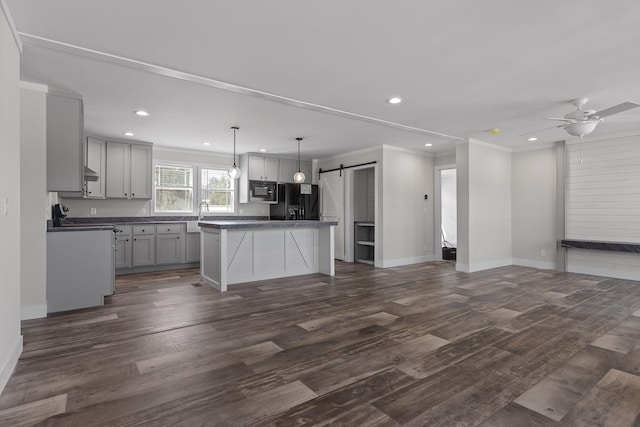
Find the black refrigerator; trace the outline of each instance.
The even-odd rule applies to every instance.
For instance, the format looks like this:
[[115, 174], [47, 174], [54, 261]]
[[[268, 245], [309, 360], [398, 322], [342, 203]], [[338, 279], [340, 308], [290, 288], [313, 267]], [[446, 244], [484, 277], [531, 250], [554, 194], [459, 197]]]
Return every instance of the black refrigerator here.
[[285, 184], [278, 184], [277, 190], [278, 194], [278, 203], [270, 205], [270, 219], [275, 220], [319, 220], [319, 195], [318, 186], [316, 185], [302, 183], [302, 184], [287, 183]]

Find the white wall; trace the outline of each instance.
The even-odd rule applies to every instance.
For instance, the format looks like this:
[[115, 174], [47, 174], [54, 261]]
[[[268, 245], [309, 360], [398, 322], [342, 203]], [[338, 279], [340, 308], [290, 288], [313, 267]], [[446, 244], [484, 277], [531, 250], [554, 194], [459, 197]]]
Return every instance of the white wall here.
[[[91, 208], [96, 208], [96, 216], [105, 217], [116, 217], [120, 216], [133, 217], [143, 217], [153, 215], [151, 200], [93, 200], [61, 197], [60, 201], [70, 209], [69, 217], [91, 217]], [[224, 167], [228, 167], [232, 161], [232, 156], [224, 155], [203, 151], [181, 150], [157, 146], [153, 146], [153, 161], [162, 161], [180, 164], [197, 164]], [[236, 212], [232, 214], [221, 213], [220, 216], [228, 215], [233, 216], [239, 215], [246, 216], [269, 216], [269, 206], [261, 204], [243, 204], [237, 203], [238, 197], [236, 197]]]
[[22, 88], [21, 93], [21, 103], [20, 120], [21, 124], [20, 177], [21, 198], [20, 202], [21, 216], [20, 230], [21, 234], [21, 259], [29, 262], [21, 262], [21, 320], [46, 317], [46, 229], [48, 193], [46, 189], [46, 87], [42, 86], [36, 90]]
[[0, 331], [0, 392], [3, 390], [22, 350], [22, 337], [20, 333], [20, 199], [20, 100], [19, 77], [20, 52], [9, 23], [11, 18], [4, 9], [5, 4], [3, 1], [0, 5], [0, 148], [0, 169], [3, 179], [0, 180], [0, 234], [2, 241], [0, 248]]
[[451, 154], [446, 154], [438, 155], [433, 158], [434, 164], [434, 166], [441, 166], [455, 164], [456, 162], [456, 154], [454, 153], [449, 153]]
[[513, 264], [539, 268], [556, 269], [557, 246], [556, 239], [557, 234], [556, 227], [557, 204], [556, 199], [557, 177], [556, 168], [556, 147], [550, 147], [536, 150], [512, 153], [512, 211], [512, 256]]
[[470, 142], [457, 145], [456, 161], [458, 180], [458, 258], [456, 269], [463, 271], [477, 271], [511, 264], [511, 153], [507, 150], [474, 140], [468, 140]]
[[[382, 267], [388, 267], [429, 261], [435, 259], [434, 248], [434, 215], [433, 158], [428, 156], [389, 147], [383, 150], [383, 182], [382, 191], [384, 195], [382, 230], [384, 245], [384, 255], [382, 259]], [[429, 196], [428, 200], [423, 199], [425, 195]]]
[[457, 194], [457, 239], [456, 270], [469, 272], [469, 254], [470, 250], [469, 243], [469, 223], [470, 219], [469, 210], [470, 205], [469, 166], [469, 142], [464, 143], [456, 143], [456, 170], [457, 186], [456, 190]]

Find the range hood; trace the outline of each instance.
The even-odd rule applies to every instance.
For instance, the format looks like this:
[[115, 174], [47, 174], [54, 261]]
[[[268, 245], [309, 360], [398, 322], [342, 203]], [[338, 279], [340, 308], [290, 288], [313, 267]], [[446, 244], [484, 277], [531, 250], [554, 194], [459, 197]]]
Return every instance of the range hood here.
[[97, 181], [99, 177], [98, 173], [86, 166], [84, 166], [84, 181]]

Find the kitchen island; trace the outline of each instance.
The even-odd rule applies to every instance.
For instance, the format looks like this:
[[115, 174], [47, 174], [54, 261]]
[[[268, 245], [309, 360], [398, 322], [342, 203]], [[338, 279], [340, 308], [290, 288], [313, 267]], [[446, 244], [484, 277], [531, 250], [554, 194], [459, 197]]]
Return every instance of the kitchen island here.
[[330, 221], [244, 221], [200, 221], [201, 233], [200, 270], [202, 280], [224, 292], [230, 284], [316, 273], [322, 273], [330, 276], [334, 276], [334, 229], [337, 223]]

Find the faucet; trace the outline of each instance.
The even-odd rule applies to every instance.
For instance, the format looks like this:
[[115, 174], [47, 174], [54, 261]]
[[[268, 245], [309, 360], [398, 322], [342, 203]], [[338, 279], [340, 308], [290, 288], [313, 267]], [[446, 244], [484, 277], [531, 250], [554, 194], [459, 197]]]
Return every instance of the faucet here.
[[203, 220], [204, 218], [203, 211], [202, 209], [203, 205], [206, 206], [207, 213], [209, 210], [209, 205], [206, 201], [202, 201], [199, 205], [199, 211], [198, 218], [199, 220]]

